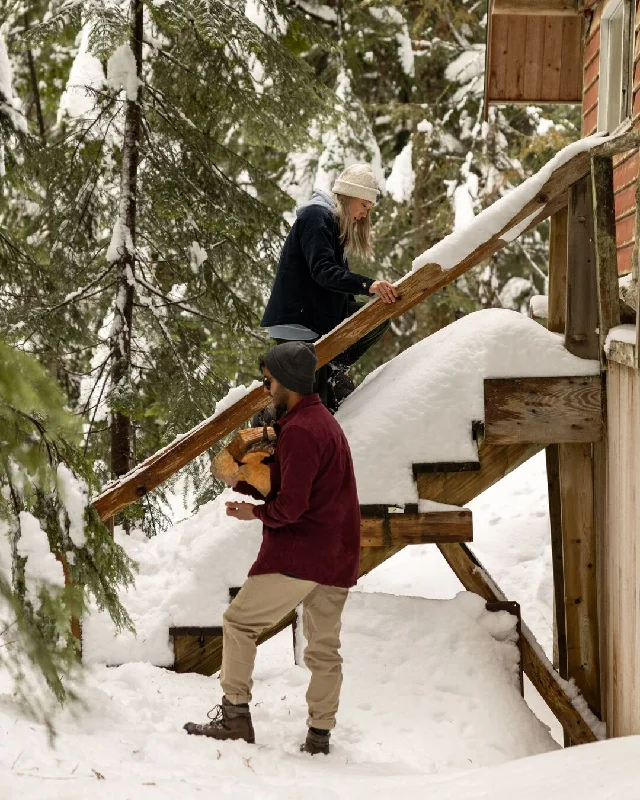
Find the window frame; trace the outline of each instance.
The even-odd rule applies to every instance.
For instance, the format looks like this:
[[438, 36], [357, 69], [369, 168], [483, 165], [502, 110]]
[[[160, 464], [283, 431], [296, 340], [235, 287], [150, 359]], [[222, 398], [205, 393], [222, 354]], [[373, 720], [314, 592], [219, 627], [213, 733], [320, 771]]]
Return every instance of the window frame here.
[[[598, 131], [612, 133], [631, 118], [632, 113], [633, 87], [635, 8], [635, 0], [610, 0], [603, 10], [600, 26], [600, 53], [598, 107]], [[611, 22], [617, 15], [622, 8], [622, 41], [620, 41], [622, 70], [620, 93], [620, 109], [619, 118], [612, 126], [610, 118], [611, 110], [609, 100], [609, 84], [611, 61]]]

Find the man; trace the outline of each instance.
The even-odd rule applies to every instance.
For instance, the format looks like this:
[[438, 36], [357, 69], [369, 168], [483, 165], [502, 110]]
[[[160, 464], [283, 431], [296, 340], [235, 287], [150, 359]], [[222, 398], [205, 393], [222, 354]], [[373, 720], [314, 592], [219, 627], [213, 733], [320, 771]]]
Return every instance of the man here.
[[[358, 578], [360, 550], [360, 514], [351, 454], [342, 429], [312, 390], [317, 360], [314, 346], [310, 343], [293, 341], [274, 346], [260, 361], [265, 386], [275, 406], [277, 443], [271, 470], [271, 490], [262, 506], [246, 502], [227, 502], [227, 514], [242, 520], [260, 519], [263, 523], [263, 543], [247, 580], [223, 616], [223, 660], [220, 680], [224, 695], [211, 724], [185, 724], [188, 733], [219, 739], [240, 739], [255, 742], [249, 706], [257, 636], [302, 603], [304, 632], [308, 642], [304, 657], [311, 676], [306, 698], [309, 712], [307, 738], [301, 749], [312, 754], [329, 752], [330, 731], [334, 728], [342, 679], [340, 640], [341, 615], [349, 590]], [[249, 485], [238, 483], [235, 489], [257, 496]]]
[[[397, 300], [397, 289], [387, 280], [376, 280], [350, 271], [346, 257], [353, 255], [367, 260], [371, 255], [370, 212], [377, 200], [378, 190], [372, 168], [366, 164], [353, 164], [345, 169], [333, 184], [331, 196], [320, 190], [315, 191], [310, 201], [297, 209], [296, 219], [283, 246], [273, 287], [261, 323], [276, 341], [293, 340], [315, 341], [358, 310], [360, 306], [354, 295], [376, 296], [388, 304]], [[340, 403], [355, 387], [347, 373], [348, 369], [383, 336], [390, 324], [386, 320], [317, 372], [315, 388], [325, 405], [332, 411], [336, 411]], [[262, 415], [261, 420], [268, 422], [270, 417]]]

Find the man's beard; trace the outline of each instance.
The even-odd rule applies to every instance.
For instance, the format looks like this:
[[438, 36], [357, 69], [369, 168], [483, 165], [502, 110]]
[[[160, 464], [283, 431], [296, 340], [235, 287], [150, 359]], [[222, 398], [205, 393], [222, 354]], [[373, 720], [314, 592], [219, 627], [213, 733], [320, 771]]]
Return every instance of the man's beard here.
[[275, 398], [273, 402], [275, 413], [275, 419], [278, 420], [282, 418], [287, 412], [287, 401], [282, 399], [275, 400]]

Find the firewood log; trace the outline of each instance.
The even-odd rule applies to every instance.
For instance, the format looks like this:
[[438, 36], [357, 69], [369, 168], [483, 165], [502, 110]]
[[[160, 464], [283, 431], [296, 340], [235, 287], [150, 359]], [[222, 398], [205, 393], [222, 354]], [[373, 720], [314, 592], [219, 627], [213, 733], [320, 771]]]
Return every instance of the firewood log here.
[[270, 489], [270, 472], [268, 464], [263, 463], [265, 459], [272, 455], [275, 449], [276, 436], [273, 428], [248, 428], [240, 431], [228, 446], [217, 454], [211, 465], [211, 474], [230, 485], [234, 485], [240, 480], [245, 481], [256, 488], [263, 496], [267, 495]]

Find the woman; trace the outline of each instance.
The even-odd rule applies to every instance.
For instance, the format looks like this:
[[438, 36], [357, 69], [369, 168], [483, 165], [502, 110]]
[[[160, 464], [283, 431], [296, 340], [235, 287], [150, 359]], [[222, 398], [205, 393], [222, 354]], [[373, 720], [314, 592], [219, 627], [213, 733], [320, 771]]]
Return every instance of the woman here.
[[[370, 225], [369, 214], [377, 199], [377, 185], [371, 166], [364, 164], [354, 164], [343, 171], [332, 187], [333, 197], [320, 190], [315, 191], [310, 201], [297, 208], [297, 216], [284, 244], [271, 294], [261, 324], [278, 343], [292, 340], [315, 341], [356, 311], [362, 305], [355, 301], [354, 295], [377, 295], [386, 303], [396, 302], [397, 294], [395, 287], [387, 280], [377, 280], [350, 272], [346, 256], [351, 254], [364, 258], [371, 256]], [[332, 412], [355, 387], [346, 372], [387, 330], [389, 323], [385, 322], [348, 348], [339, 356], [316, 373], [315, 389]]]

